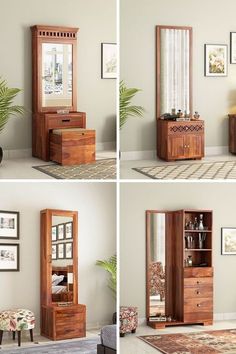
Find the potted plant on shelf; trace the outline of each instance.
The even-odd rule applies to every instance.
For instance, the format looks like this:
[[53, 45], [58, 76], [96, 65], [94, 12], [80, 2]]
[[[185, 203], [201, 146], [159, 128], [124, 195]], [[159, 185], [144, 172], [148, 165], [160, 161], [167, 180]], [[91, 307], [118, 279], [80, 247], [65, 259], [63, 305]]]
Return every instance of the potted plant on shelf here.
[[[21, 90], [17, 88], [9, 88], [6, 81], [0, 78], [0, 133], [2, 132], [6, 124], [11, 116], [16, 116], [23, 115], [25, 111], [24, 106], [14, 105], [13, 102], [14, 99]], [[3, 152], [2, 147], [0, 147], [0, 164], [2, 160]]]
[[120, 83], [119, 89], [120, 99], [119, 105], [120, 119], [120, 130], [126, 122], [129, 117], [143, 117], [144, 109], [142, 106], [132, 105], [131, 102], [135, 95], [142, 90], [135, 88], [127, 88], [127, 87], [123, 80]]
[[[96, 265], [100, 266], [101, 267], [109, 273], [108, 286], [112, 292], [112, 294], [115, 300], [116, 300], [116, 294], [117, 276], [117, 257], [118, 256], [114, 255], [107, 260], [97, 260]], [[117, 323], [116, 322], [116, 311], [113, 315], [113, 324]]]

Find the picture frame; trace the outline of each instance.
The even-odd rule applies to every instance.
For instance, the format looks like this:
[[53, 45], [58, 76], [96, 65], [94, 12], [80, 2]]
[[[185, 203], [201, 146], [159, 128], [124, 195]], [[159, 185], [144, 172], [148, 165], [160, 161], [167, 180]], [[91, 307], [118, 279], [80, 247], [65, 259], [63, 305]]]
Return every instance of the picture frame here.
[[101, 43], [101, 78], [104, 79], [116, 79], [117, 77], [117, 44], [115, 43]]
[[19, 255], [19, 244], [11, 244], [1, 243], [0, 246], [0, 271], [19, 271], [20, 264]]
[[230, 63], [232, 64], [236, 64], [236, 32], [230, 32]]
[[57, 245], [57, 259], [64, 259], [65, 257], [65, 245], [64, 243], [60, 243], [58, 244]]
[[221, 254], [224, 255], [236, 255], [236, 227], [223, 227], [225, 228], [221, 228]]
[[226, 77], [228, 74], [228, 46], [225, 44], [205, 44], [205, 76], [216, 77]]
[[72, 259], [73, 257], [73, 242], [68, 242], [66, 243], [65, 244], [65, 258], [68, 259]]
[[57, 245], [56, 244], [52, 244], [52, 260], [56, 260], [57, 258]]
[[52, 229], [51, 237], [52, 235], [52, 242], [57, 241], [57, 226], [52, 226], [51, 231]]
[[58, 224], [57, 227], [57, 240], [63, 240], [65, 237], [65, 224]]
[[67, 222], [69, 223], [65, 223], [65, 239], [72, 239], [73, 237], [73, 223], [71, 222]]
[[14, 240], [19, 239], [19, 230], [20, 216], [18, 211], [2, 211], [1, 209], [0, 214], [0, 239], [12, 239]]

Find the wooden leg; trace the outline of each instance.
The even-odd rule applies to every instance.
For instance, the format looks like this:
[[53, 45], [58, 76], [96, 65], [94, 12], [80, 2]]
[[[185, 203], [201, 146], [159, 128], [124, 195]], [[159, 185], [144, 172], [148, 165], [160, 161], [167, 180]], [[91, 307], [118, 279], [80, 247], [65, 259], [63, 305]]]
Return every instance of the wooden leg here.
[[0, 346], [2, 344], [3, 330], [0, 330]]
[[30, 329], [30, 337], [32, 343], [33, 341], [33, 329]]
[[21, 331], [17, 331], [18, 335], [18, 346], [21, 346]]
[[12, 335], [14, 341], [15, 339], [15, 331], [12, 331]]

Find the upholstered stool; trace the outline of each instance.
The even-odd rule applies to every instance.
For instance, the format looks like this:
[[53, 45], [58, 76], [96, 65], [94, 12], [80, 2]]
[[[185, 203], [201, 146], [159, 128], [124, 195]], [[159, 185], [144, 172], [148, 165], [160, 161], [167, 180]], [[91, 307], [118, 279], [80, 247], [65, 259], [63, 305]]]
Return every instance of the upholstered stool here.
[[129, 333], [130, 332], [135, 333], [138, 325], [138, 314], [137, 307], [127, 307], [121, 306], [120, 309], [120, 336], [123, 337], [125, 336], [125, 333]]
[[13, 339], [15, 339], [15, 332], [19, 333], [18, 334], [18, 346], [22, 345], [21, 344], [21, 331], [24, 330], [29, 330], [30, 332], [30, 336], [32, 343], [33, 341], [33, 329], [35, 326], [35, 316], [33, 312], [29, 310], [25, 309], [16, 309], [14, 310], [1, 311], [0, 314], [0, 346], [2, 343], [3, 331], [9, 331], [13, 332]]

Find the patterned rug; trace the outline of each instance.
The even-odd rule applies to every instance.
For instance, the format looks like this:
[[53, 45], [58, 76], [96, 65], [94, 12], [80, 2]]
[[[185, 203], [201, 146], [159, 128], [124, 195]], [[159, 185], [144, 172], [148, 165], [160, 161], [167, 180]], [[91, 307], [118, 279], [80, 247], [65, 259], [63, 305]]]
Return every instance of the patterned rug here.
[[194, 163], [190, 163], [171, 165], [163, 165], [146, 167], [134, 168], [132, 169], [147, 176], [153, 179], [216, 179], [236, 179], [236, 161], [219, 161], [217, 162]]
[[139, 338], [158, 350], [162, 353], [167, 354], [216, 354], [221, 353], [236, 354], [236, 329], [232, 329], [230, 330], [204, 331], [200, 332], [180, 334], [153, 335], [147, 336], [141, 336], [137, 338]]
[[73, 341], [69, 341], [61, 343], [55, 343], [44, 345], [35, 344], [34, 346], [24, 347], [24, 342], [21, 347], [17, 347], [12, 347], [8, 349], [1, 349], [1, 348], [5, 348], [3, 344], [0, 348], [0, 352], [2, 354], [49, 354], [97, 354], [97, 346], [100, 342], [99, 338], [92, 339]]
[[39, 166], [34, 166], [32, 167], [44, 173], [57, 179], [116, 179], [116, 159], [102, 159], [92, 163], [84, 164], [80, 165], [66, 166], [62, 166], [58, 164], [54, 164]]

